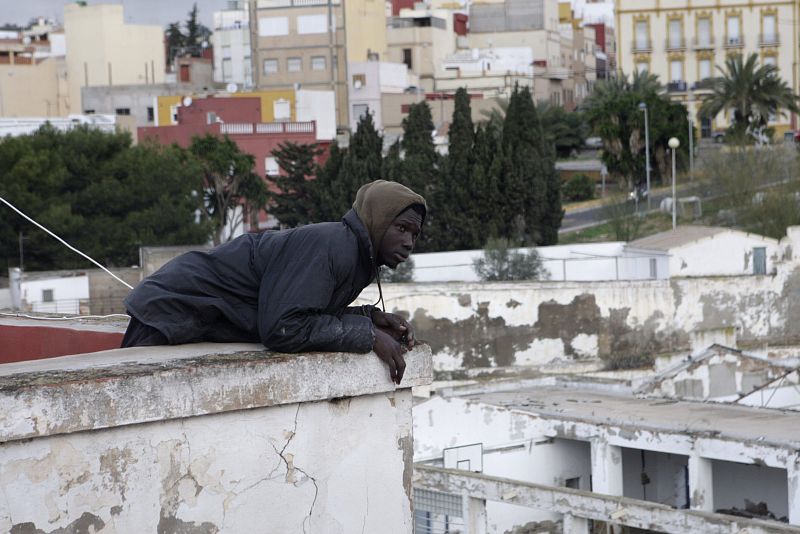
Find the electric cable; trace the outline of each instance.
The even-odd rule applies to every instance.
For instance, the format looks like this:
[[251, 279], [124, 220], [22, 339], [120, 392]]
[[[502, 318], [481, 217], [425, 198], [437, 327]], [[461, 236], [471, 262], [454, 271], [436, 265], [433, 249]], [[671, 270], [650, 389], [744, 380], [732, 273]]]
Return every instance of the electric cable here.
[[72, 246], [60, 237], [24, 213], [15, 206], [1, 196], [0, 195], [0, 200], [24, 218], [39, 228], [43, 230], [71, 250], [77, 253], [90, 261], [118, 281], [130, 289], [134, 288], [123, 280], [114, 274], [109, 270], [98, 262], [86, 254]]

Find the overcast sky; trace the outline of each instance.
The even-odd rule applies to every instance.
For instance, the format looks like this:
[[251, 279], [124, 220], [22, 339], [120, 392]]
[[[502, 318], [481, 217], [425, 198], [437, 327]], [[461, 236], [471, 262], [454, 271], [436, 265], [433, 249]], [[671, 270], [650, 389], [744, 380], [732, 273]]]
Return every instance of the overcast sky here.
[[[174, 21], [185, 21], [194, 1], [186, 0], [88, 0], [88, 4], [110, 3], [123, 4], [126, 22], [142, 24], [156, 24], [162, 26]], [[42, 16], [63, 22], [63, 5], [70, 2], [63, 0], [0, 0], [0, 25], [5, 23], [26, 24], [31, 18]], [[196, 0], [199, 11], [199, 18], [203, 24], [211, 28], [213, 12], [225, 9], [228, 4], [227, 0]]]

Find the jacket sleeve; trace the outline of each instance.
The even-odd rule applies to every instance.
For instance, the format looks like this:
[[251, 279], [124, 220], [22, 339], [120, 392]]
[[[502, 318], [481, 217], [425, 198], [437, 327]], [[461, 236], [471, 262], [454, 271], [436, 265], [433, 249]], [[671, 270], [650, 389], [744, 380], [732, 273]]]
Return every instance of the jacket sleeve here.
[[276, 272], [266, 271], [259, 290], [259, 333], [262, 343], [269, 349], [282, 352], [331, 351], [365, 353], [372, 350], [375, 334], [371, 318], [358, 315], [338, 312], [339, 316], [326, 313], [337, 284], [331, 264], [324, 255], [313, 258], [299, 257]]

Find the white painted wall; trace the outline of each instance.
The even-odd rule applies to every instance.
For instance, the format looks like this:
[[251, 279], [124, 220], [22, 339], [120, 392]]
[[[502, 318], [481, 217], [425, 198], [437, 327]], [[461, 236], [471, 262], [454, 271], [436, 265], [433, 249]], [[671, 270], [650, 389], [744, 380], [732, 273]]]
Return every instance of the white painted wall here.
[[[240, 89], [252, 86], [250, 41], [249, 28], [249, 18], [247, 9], [220, 11], [214, 13], [214, 32], [211, 38], [214, 49], [214, 69], [213, 78], [216, 83], [238, 83]], [[223, 63], [228, 63], [230, 67], [230, 73], [225, 73]]]
[[298, 122], [309, 121], [316, 121], [317, 140], [332, 140], [336, 138], [336, 129], [335, 96], [333, 91], [321, 91], [299, 90], [295, 92], [296, 98], [296, 117]]
[[770, 511], [780, 518], [788, 514], [787, 470], [770, 467], [714, 460], [713, 465], [713, 483], [714, 505], [715, 509], [735, 507], [741, 509], [745, 509], [745, 498], [756, 504], [760, 502], [767, 503]]
[[[88, 275], [83, 275], [42, 279], [34, 279], [28, 280], [23, 277], [21, 287], [23, 307], [27, 304], [32, 311], [47, 313], [61, 313], [76, 314], [80, 313], [80, 301], [89, 298], [89, 286]], [[53, 302], [45, 302], [43, 294], [45, 290], [53, 290]]]

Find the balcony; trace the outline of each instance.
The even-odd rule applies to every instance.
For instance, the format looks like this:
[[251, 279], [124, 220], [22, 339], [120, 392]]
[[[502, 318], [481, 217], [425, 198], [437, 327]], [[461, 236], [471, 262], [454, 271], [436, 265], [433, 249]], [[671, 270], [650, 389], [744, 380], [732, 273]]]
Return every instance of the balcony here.
[[667, 84], [667, 91], [670, 93], [683, 92], [687, 92], [687, 82], [680, 80], [675, 80], [677, 81], [672, 81]]
[[665, 50], [670, 51], [678, 51], [686, 49], [686, 43], [684, 37], [678, 38], [669, 38], [665, 40]]
[[632, 42], [632, 51], [635, 53], [639, 53], [652, 52], [652, 41], [649, 39], [641, 40], [643, 39], [637, 39]]
[[308, 121], [304, 122], [284, 122], [262, 123], [224, 123], [220, 124], [220, 134], [237, 135], [270, 134], [288, 134], [306, 133], [311, 134], [315, 133], [316, 126], [315, 121]]
[[707, 35], [700, 36], [695, 36], [692, 41], [692, 48], [695, 50], [710, 50], [714, 49], [715, 44], [713, 36]]
[[780, 35], [777, 33], [772, 33], [768, 34], [759, 34], [759, 46], [763, 47], [766, 46], [776, 46], [780, 45]]
[[727, 36], [723, 44], [724, 48], [744, 48], [744, 36], [733, 36], [735, 37]]

